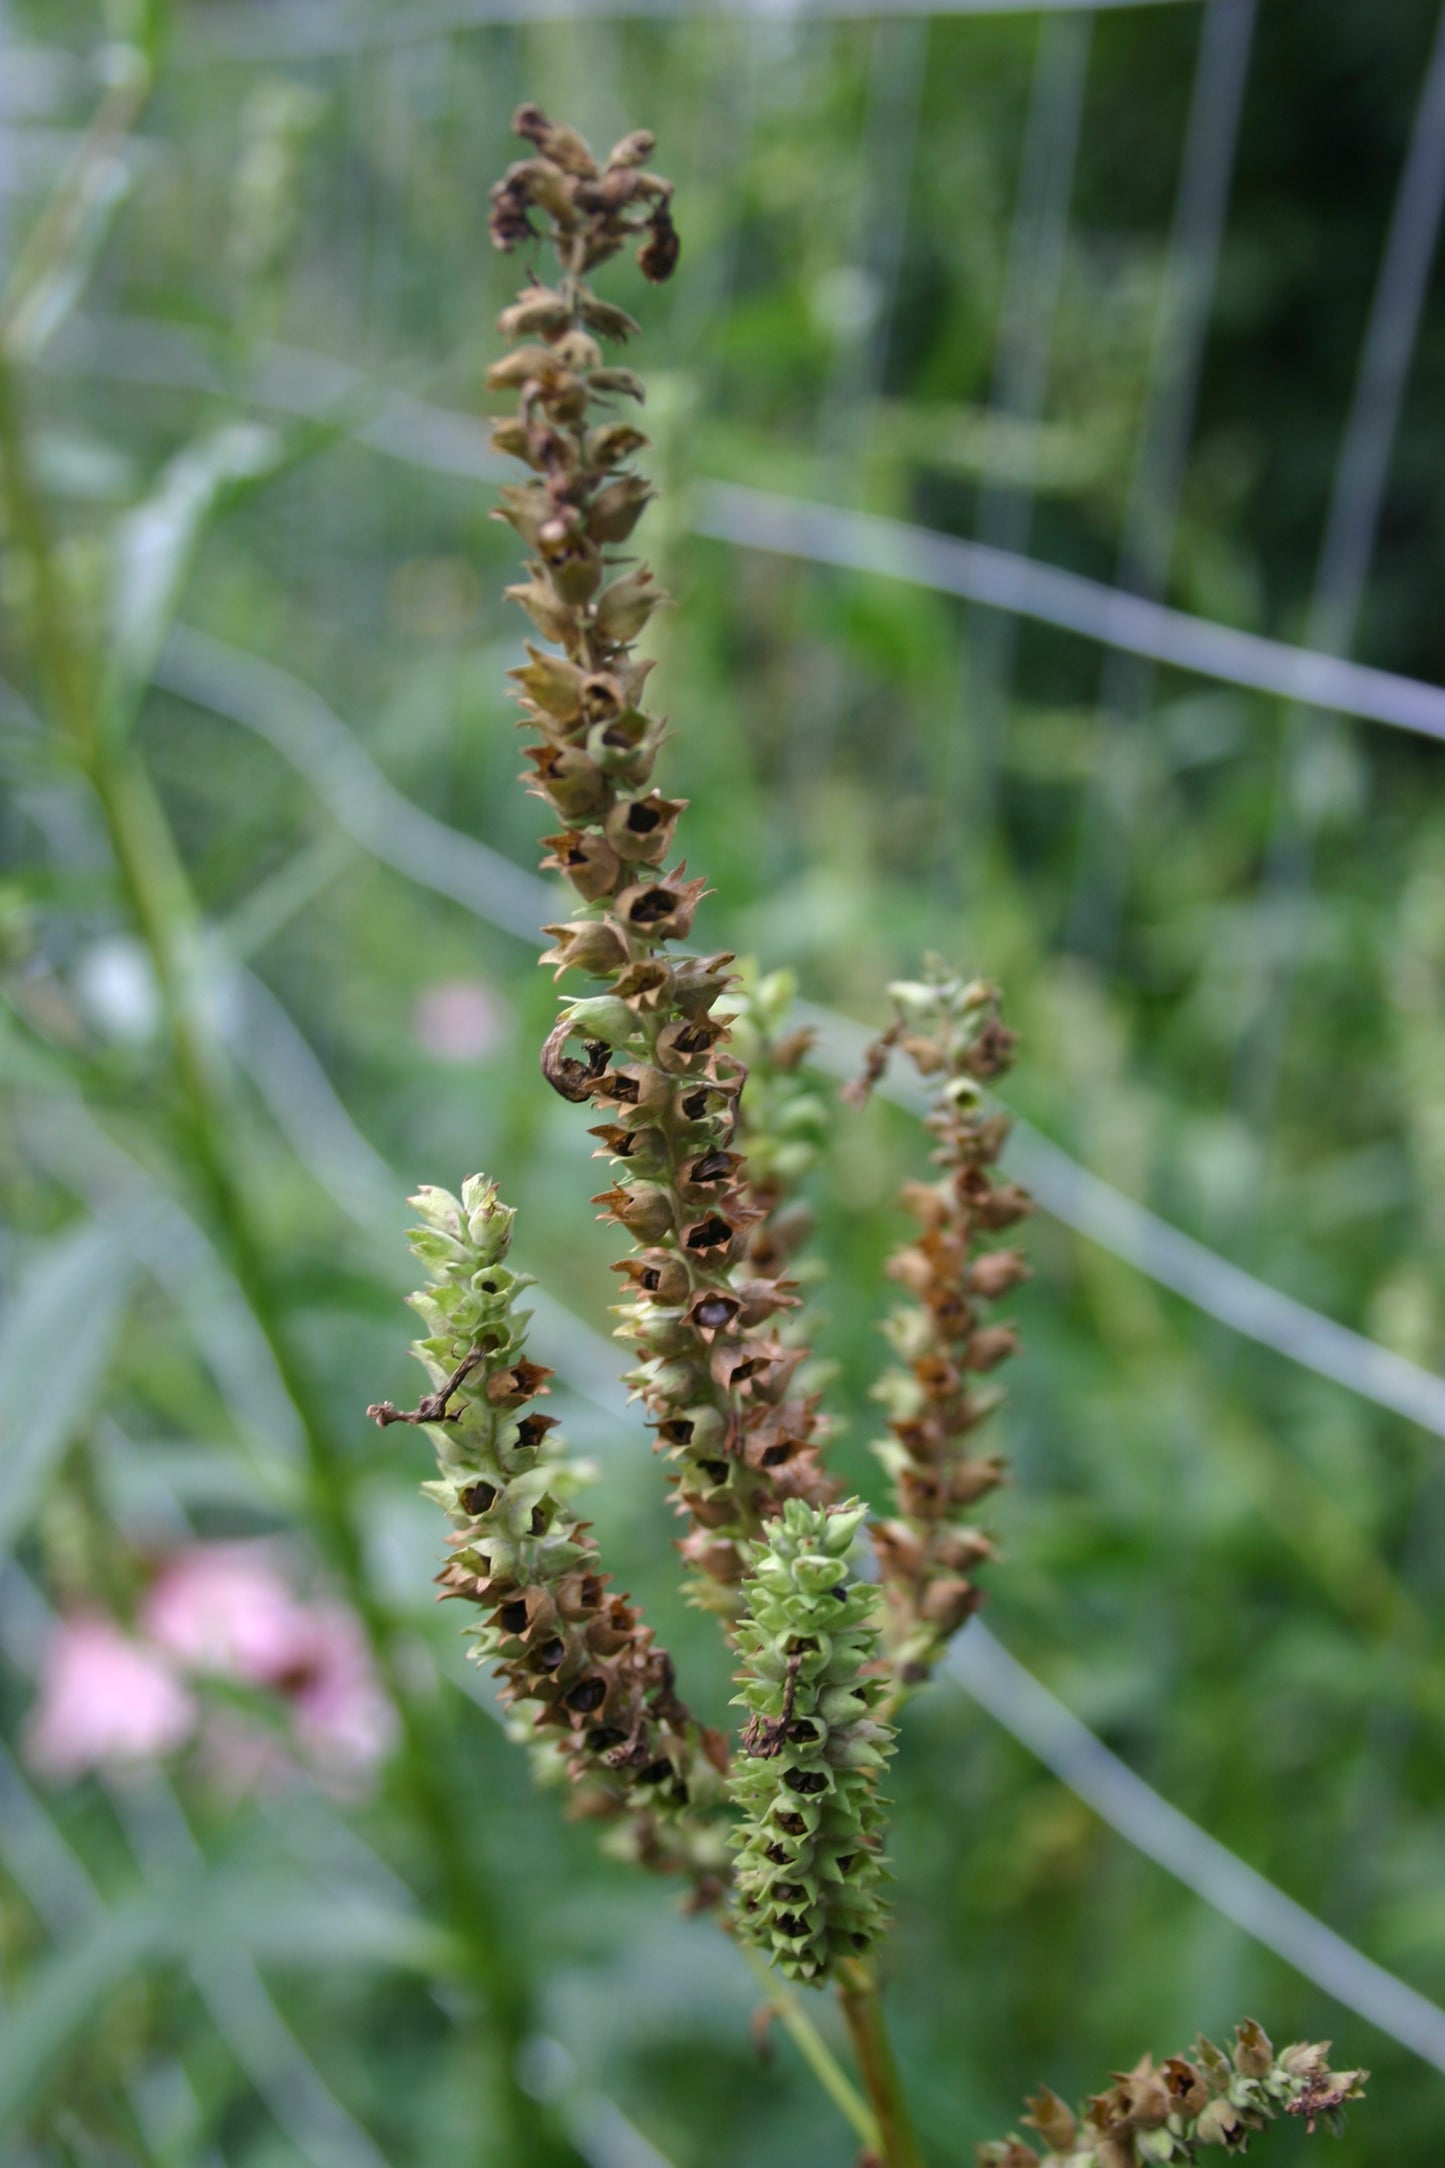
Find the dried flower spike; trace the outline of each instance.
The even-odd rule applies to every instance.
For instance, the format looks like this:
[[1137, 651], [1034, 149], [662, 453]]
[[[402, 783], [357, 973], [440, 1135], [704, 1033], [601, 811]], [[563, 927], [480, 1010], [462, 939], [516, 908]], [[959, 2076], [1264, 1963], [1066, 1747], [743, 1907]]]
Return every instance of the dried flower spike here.
[[611, 1183], [593, 1200], [633, 1241], [619, 1335], [638, 1357], [629, 1377], [671, 1459], [696, 1600], [734, 1617], [746, 1548], [788, 1496], [823, 1502], [832, 1492], [816, 1456], [821, 1434], [816, 1406], [792, 1384], [805, 1352], [782, 1339], [773, 1322], [793, 1304], [789, 1285], [757, 1256], [753, 1239], [767, 1208], [751, 1194], [736, 1137], [744, 1072], [717, 1004], [730, 985], [728, 954], [681, 955], [706, 883], [671, 861], [682, 801], [662, 795], [651, 779], [665, 724], [642, 704], [650, 665], [631, 649], [664, 596], [647, 567], [609, 554], [629, 537], [652, 492], [628, 464], [647, 439], [610, 412], [617, 397], [643, 397], [637, 377], [604, 364], [598, 339], [626, 337], [633, 320], [593, 293], [582, 275], [644, 225], [643, 271], [663, 277], [676, 259], [669, 184], [646, 169], [652, 138], [630, 135], [601, 167], [576, 133], [527, 106], [514, 123], [539, 154], [513, 167], [494, 195], [494, 236], [508, 248], [542, 220], [564, 271], [557, 288], [531, 285], [500, 321], [515, 350], [491, 370], [491, 387], [517, 393], [518, 411], [495, 425], [495, 443], [528, 464], [534, 478], [503, 490], [499, 515], [515, 527], [531, 552], [526, 580], [510, 590], [546, 641], [515, 674], [526, 726], [535, 731], [529, 783], [558, 819], [544, 864], [563, 874], [579, 902], [542, 961], [601, 983], [601, 993], [567, 1003], [543, 1051], [544, 1075], [565, 1098], [597, 1107], [599, 1155], [611, 1163]]
[[[1207, 2148], [1219, 2147], [1234, 2155], [1246, 2152], [1251, 2136], [1283, 2114], [1302, 2120], [1311, 2132], [1321, 2123], [1338, 2135], [1345, 2103], [1362, 2097], [1368, 2072], [1330, 2070], [1327, 2043], [1292, 2045], [1277, 2054], [1259, 2024], [1246, 2018], [1237, 2028], [1232, 2058], [1201, 2035], [1192, 2058], [1177, 2054], [1156, 2066], [1147, 2054], [1127, 2073], [1117, 2074], [1113, 2086], [1085, 2102], [1077, 2114], [1047, 2088], [1029, 2102], [1025, 2123], [1043, 2139], [1045, 2168], [1142, 2168], [1145, 2163], [1194, 2163]], [[977, 2148], [977, 2168], [1039, 2168], [1040, 2155], [1017, 2136]]]
[[880, 1895], [882, 1806], [876, 1783], [892, 1747], [892, 1731], [873, 1714], [886, 1689], [873, 1670], [878, 1652], [874, 1588], [849, 1581], [846, 1558], [867, 1513], [863, 1503], [818, 1508], [790, 1500], [756, 1552], [745, 1588], [748, 1612], [738, 1629], [740, 1702], [750, 1713], [730, 1787], [743, 1816], [737, 1870], [739, 1930], [795, 1979], [822, 1984], [840, 1960], [864, 1957], [887, 1921]]
[[870, 1052], [864, 1079], [849, 1095], [864, 1100], [897, 1045], [938, 1089], [926, 1126], [938, 1140], [939, 1180], [906, 1184], [901, 1201], [921, 1225], [917, 1238], [891, 1255], [887, 1270], [913, 1300], [893, 1312], [885, 1329], [900, 1362], [874, 1388], [889, 1415], [889, 1437], [874, 1449], [893, 1481], [896, 1515], [873, 1531], [887, 1601], [889, 1651], [901, 1693], [923, 1683], [951, 1637], [980, 1604], [975, 1571], [994, 1555], [992, 1543], [972, 1519], [971, 1508], [1005, 1479], [1002, 1460], [976, 1451], [972, 1436], [1002, 1395], [976, 1382], [1017, 1350], [1015, 1332], [990, 1318], [992, 1304], [1029, 1276], [1017, 1249], [979, 1246], [1032, 1209], [1026, 1193], [994, 1171], [1008, 1128], [1007, 1117], [985, 1108], [981, 1087], [1008, 1070], [1015, 1041], [1002, 1024], [995, 988], [961, 980], [931, 958], [925, 979], [892, 986], [896, 1022]]
[[672, 1663], [628, 1601], [610, 1592], [592, 1536], [572, 1507], [581, 1474], [566, 1463], [553, 1419], [532, 1407], [552, 1373], [525, 1357], [526, 1316], [516, 1305], [531, 1281], [507, 1266], [514, 1212], [499, 1201], [495, 1183], [475, 1175], [458, 1197], [425, 1187], [411, 1201], [424, 1223], [412, 1233], [411, 1248], [427, 1270], [429, 1287], [410, 1298], [429, 1330], [413, 1349], [436, 1389], [405, 1414], [384, 1403], [369, 1411], [379, 1423], [420, 1421], [430, 1429], [438, 1458], [439, 1478], [423, 1487], [453, 1520], [452, 1557], [438, 1578], [444, 1593], [476, 1605], [485, 1616], [475, 1630], [477, 1659], [495, 1662], [506, 1704], [529, 1720], [544, 1763], [559, 1761], [576, 1787], [579, 1810], [623, 1823], [623, 1847], [648, 1866], [691, 1874], [705, 1901], [719, 1895], [729, 1869], [725, 1841], [713, 1817], [723, 1807], [726, 1754], [721, 1738], [700, 1728], [676, 1695]]

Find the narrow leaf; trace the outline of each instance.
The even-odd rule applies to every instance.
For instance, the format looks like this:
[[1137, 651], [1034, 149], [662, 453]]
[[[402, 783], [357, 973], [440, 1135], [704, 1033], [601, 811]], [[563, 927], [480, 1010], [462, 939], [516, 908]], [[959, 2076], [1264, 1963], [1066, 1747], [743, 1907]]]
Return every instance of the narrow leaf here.
[[77, 176], [62, 243], [30, 277], [24, 264], [17, 276], [17, 290], [4, 323], [4, 344], [14, 360], [34, 362], [67, 319], [89, 285], [119, 209], [131, 191], [132, 153], [123, 140], [93, 161]]
[[285, 461], [285, 445], [278, 433], [260, 424], [235, 422], [185, 447], [163, 468], [152, 494], [120, 521], [115, 538], [110, 602], [111, 724], [117, 737], [125, 734], [158, 659], [185, 584], [212, 519], [235, 490], [273, 475]]
[[90, 1220], [45, 1248], [22, 1281], [0, 1328], [0, 1560], [13, 1548], [37, 1502], [47, 1475], [90, 1410], [107, 1366], [135, 1274], [132, 1222]]

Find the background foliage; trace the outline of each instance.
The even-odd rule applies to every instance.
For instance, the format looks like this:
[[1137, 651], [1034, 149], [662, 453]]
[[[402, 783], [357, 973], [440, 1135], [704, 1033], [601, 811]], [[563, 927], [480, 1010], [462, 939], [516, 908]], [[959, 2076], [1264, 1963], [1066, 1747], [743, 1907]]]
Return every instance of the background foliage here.
[[[786, 2045], [763, 2063], [748, 2038], [756, 1987], [733, 1952], [535, 1797], [427, 1592], [439, 1539], [420, 1438], [364, 1425], [368, 1399], [407, 1400], [403, 1190], [486, 1167], [518, 1206], [521, 1261], [598, 1334], [611, 1287], [578, 1123], [541, 1085], [532, 1052], [553, 1011], [531, 947], [389, 863], [445, 864], [380, 788], [529, 868], [542, 816], [521, 794], [502, 679], [521, 637], [499, 594], [515, 558], [467, 434], [433, 412], [473, 415], [512, 270], [485, 246], [484, 199], [523, 95], [606, 140], [646, 123], [677, 186], [684, 270], [662, 293], [635, 291], [664, 498], [647, 541], [679, 602], [659, 641], [689, 862], [715, 883], [700, 938], [794, 967], [806, 996], [876, 1021], [885, 981], [930, 947], [1002, 981], [1024, 1041], [1012, 1101], [1089, 1167], [1268, 1280], [1435, 1371], [1445, 1350], [1445, 880], [1434, 746], [1161, 670], [1132, 714], [1088, 643], [990, 614], [902, 584], [799, 566], [690, 535], [700, 478], [725, 478], [985, 534], [1031, 478], [1033, 554], [1112, 578], [1144, 401], [1202, 10], [1165, 4], [1063, 19], [577, 21], [375, 38], [311, 9], [188, 10], [129, 156], [131, 188], [98, 277], [26, 383], [31, 458], [81, 591], [107, 537], [192, 432], [240, 414], [285, 433], [278, 472], [236, 491], [201, 546], [136, 736], [200, 900], [205, 966], [190, 998], [225, 1062], [225, 1144], [263, 1242], [263, 1276], [339, 1439], [372, 1587], [404, 1617], [404, 1681], [438, 1718], [448, 1812], [493, 1893], [502, 1971], [533, 2014], [532, 2079], [568, 2094], [609, 2162], [652, 2158], [587, 2100], [607, 2095], [678, 2168], [849, 2159], [849, 2140]], [[373, 2161], [486, 2158], [465, 1982], [440, 1928], [448, 1883], [397, 1767], [341, 1804], [305, 1782], [237, 1804], [189, 1760], [126, 1782], [37, 1786], [17, 1759], [49, 1604], [128, 1610], [145, 1563], [186, 1536], [284, 1532], [302, 1582], [327, 1585], [289, 1407], [188, 1162], [165, 1038], [92, 795], [41, 731], [23, 551], [8, 533], [4, 674], [4, 1441], [3, 1724], [0, 2094], [10, 2160]], [[1445, 2000], [1439, 1441], [1216, 1327], [1097, 1248], [1040, 1217], [1004, 1434], [1015, 1463], [988, 1617], [1010, 1647], [1168, 1798], [1382, 1963]], [[1440, 2077], [1287, 1971], [1139, 1857], [946, 1682], [912, 1712], [892, 1778], [899, 1931], [890, 2002], [930, 2156], [962, 2162], [1041, 2075], [1068, 2094], [1251, 2008], [1281, 2037], [1330, 2036], [1378, 2076], [1336, 2159], [1425, 2161], [1441, 2124]], [[1167, 590], [1181, 608], [1290, 639], [1302, 636], [1362, 330], [1434, 25], [1424, 0], [1260, 9]], [[920, 1139], [901, 1113], [840, 1114], [820, 1197], [842, 1464], [868, 1490], [880, 1266]], [[1438, 683], [1444, 299], [1436, 276], [1421, 327], [1358, 639], [1360, 657]], [[1078, 153], [1040, 418], [988, 424], [1031, 82], [1081, 80]], [[90, 11], [36, 0], [0, 13], [0, 214], [11, 259], [96, 96]], [[678, 1610], [658, 1472], [635, 1425], [565, 1388], [553, 1404], [607, 1472], [593, 1499], [603, 1549], [718, 1713], [729, 1687], [711, 1626]], [[249, 279], [228, 242], [256, 86], [279, 75], [312, 91], [285, 264]], [[607, 1355], [541, 1313], [533, 1352], [598, 1377]], [[436, 989], [471, 1023], [467, 1058], [440, 1049]], [[368, 383], [407, 395], [379, 424]]]

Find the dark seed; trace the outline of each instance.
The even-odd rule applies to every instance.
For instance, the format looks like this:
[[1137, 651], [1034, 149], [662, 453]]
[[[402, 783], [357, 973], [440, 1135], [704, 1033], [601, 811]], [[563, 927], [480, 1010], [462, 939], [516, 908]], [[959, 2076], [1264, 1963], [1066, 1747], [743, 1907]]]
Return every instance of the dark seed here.
[[715, 1182], [726, 1178], [731, 1171], [731, 1159], [727, 1153], [715, 1152], [703, 1156], [694, 1163], [689, 1172], [689, 1180], [695, 1184]]
[[701, 1250], [722, 1245], [731, 1239], [734, 1230], [727, 1220], [716, 1214], [692, 1228], [686, 1239], [689, 1249]]
[[836, 1864], [840, 1872], [845, 1874], [850, 1872], [856, 1864], [859, 1856], [856, 1852], [837, 1856]]
[[775, 1864], [785, 1866], [793, 1864], [793, 1856], [786, 1847], [780, 1844], [773, 1844], [767, 1848], [766, 1857]]
[[737, 1305], [731, 1297], [713, 1296], [705, 1299], [694, 1312], [695, 1322], [704, 1329], [717, 1329], [727, 1324], [735, 1313]]
[[811, 1720], [801, 1719], [792, 1723], [790, 1735], [796, 1741], [807, 1743], [815, 1741], [819, 1738], [818, 1728]]
[[761, 1456], [761, 1465], [770, 1468], [781, 1465], [791, 1457], [793, 1447], [789, 1442], [767, 1446]]
[[638, 1774], [635, 1781], [640, 1784], [651, 1785], [659, 1783], [673, 1775], [672, 1765], [665, 1759], [660, 1759], [644, 1767]]
[[519, 1599], [508, 1602], [501, 1607], [498, 1615], [503, 1629], [510, 1634], [519, 1634], [525, 1631], [527, 1620], [527, 1609], [525, 1601]]
[[599, 1726], [587, 1733], [585, 1742], [589, 1751], [599, 1754], [605, 1753], [623, 1743], [626, 1734], [618, 1728], [607, 1726]]
[[789, 1787], [801, 1795], [815, 1795], [827, 1790], [827, 1777], [822, 1771], [800, 1770], [793, 1769], [786, 1772], [785, 1780]]
[[468, 1514], [479, 1515], [488, 1511], [495, 1501], [497, 1494], [495, 1487], [482, 1479], [468, 1486], [461, 1494], [460, 1503]]
[[804, 1817], [797, 1813], [784, 1811], [775, 1813], [777, 1825], [786, 1833], [794, 1836], [804, 1836], [808, 1826]]
[[567, 1706], [579, 1713], [591, 1713], [600, 1707], [606, 1696], [606, 1682], [598, 1677], [588, 1677], [578, 1682], [565, 1696]]
[[677, 899], [665, 888], [652, 888], [645, 891], [630, 908], [629, 915], [633, 923], [643, 925], [654, 924], [671, 914]]
[[705, 1460], [698, 1463], [699, 1470], [713, 1485], [719, 1485], [727, 1481], [728, 1467], [726, 1462], [717, 1460]]
[[801, 1938], [809, 1932], [807, 1921], [791, 1913], [782, 1913], [777, 1916], [775, 1923], [779, 1931], [788, 1938]]
[[556, 1670], [564, 1660], [566, 1655], [566, 1644], [560, 1637], [555, 1637], [542, 1645], [536, 1655], [536, 1660], [540, 1668], [546, 1671]]
[[806, 1887], [797, 1883], [778, 1880], [772, 1885], [772, 1894], [779, 1899], [790, 1902], [798, 1902], [804, 1900], [807, 1895]]
[[832, 1587], [828, 1592], [835, 1600], [843, 1601], [847, 1599], [848, 1592], [846, 1584], [840, 1583]]
[[629, 831], [636, 834], [648, 834], [659, 825], [661, 815], [657, 807], [644, 801], [633, 802], [629, 809], [626, 824]]

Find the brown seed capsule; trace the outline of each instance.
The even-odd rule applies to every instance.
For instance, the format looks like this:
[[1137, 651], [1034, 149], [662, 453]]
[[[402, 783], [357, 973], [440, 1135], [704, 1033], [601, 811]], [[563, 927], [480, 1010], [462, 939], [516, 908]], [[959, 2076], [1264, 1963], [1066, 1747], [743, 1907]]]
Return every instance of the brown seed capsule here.
[[644, 275], [650, 282], [661, 283], [670, 279], [677, 267], [680, 255], [680, 240], [667, 203], [662, 203], [656, 208], [650, 221], [649, 238], [637, 251], [637, 261]]
[[498, 328], [508, 341], [541, 337], [550, 339], [565, 330], [570, 320], [570, 310], [563, 296], [552, 289], [537, 284], [523, 290], [516, 302], [502, 311], [498, 319]]
[[588, 903], [612, 895], [621, 875], [622, 865], [617, 853], [603, 837], [585, 831], [567, 830], [544, 839], [550, 847], [549, 855], [541, 861], [542, 868], [560, 870], [577, 894]]
[[619, 1185], [591, 1199], [605, 1208], [604, 1214], [626, 1227], [640, 1241], [649, 1245], [658, 1243], [673, 1230], [673, 1206], [669, 1190], [663, 1184], [638, 1181], [627, 1187]]
[[569, 969], [580, 969], [597, 978], [608, 977], [630, 959], [630, 951], [625, 933], [610, 917], [545, 926], [542, 930], [557, 937], [556, 944], [538, 959], [542, 964], [554, 967], [557, 978]]
[[617, 915], [623, 924], [651, 941], [684, 940], [690, 932], [696, 908], [706, 886], [704, 877], [685, 882], [681, 877], [684, 869], [679, 867], [675, 873], [658, 880], [636, 884], [624, 890], [618, 898]]
[[618, 544], [628, 539], [655, 493], [644, 477], [637, 475], [625, 475], [606, 485], [594, 498], [588, 513], [588, 532], [595, 542], [607, 545]]

